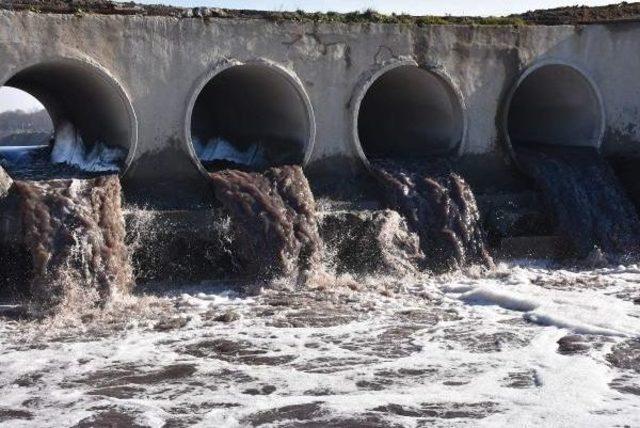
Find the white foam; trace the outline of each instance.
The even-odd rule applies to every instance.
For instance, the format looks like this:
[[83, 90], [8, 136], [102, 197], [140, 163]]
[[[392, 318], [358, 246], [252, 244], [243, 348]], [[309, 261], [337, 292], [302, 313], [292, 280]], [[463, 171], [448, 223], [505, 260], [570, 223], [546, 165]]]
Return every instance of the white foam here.
[[96, 142], [88, 153], [86, 147], [80, 135], [72, 124], [67, 122], [62, 124], [56, 129], [55, 140], [51, 155], [51, 159], [53, 163], [72, 165], [89, 172], [118, 172], [120, 168], [119, 163], [125, 158], [126, 154], [122, 148], [107, 146], [100, 142]]
[[630, 332], [623, 332], [612, 329], [595, 326], [588, 323], [578, 321], [560, 316], [555, 314], [539, 313], [525, 313], [524, 318], [529, 321], [544, 326], [554, 326], [561, 329], [566, 329], [576, 334], [614, 336], [627, 336], [633, 334]]
[[537, 308], [540, 304], [536, 301], [526, 296], [508, 292], [485, 288], [477, 288], [463, 294], [460, 299], [469, 303], [476, 304], [491, 304], [499, 306], [503, 308], [518, 311], [531, 311]]
[[204, 162], [209, 162], [219, 160], [224, 160], [244, 165], [253, 165], [259, 159], [264, 158], [264, 150], [261, 144], [257, 143], [252, 144], [244, 150], [237, 149], [233, 144], [222, 138], [218, 137], [210, 140], [205, 144], [197, 139], [193, 139], [194, 148], [199, 159]]
[[[630, 302], [622, 302], [613, 295], [616, 287], [610, 286], [606, 294], [602, 290], [581, 286], [585, 281], [577, 281], [582, 275], [561, 270], [555, 271], [515, 268], [509, 276], [505, 278], [478, 280], [472, 290], [467, 290], [468, 285], [464, 287], [448, 287], [445, 292], [471, 305], [494, 305], [507, 310], [522, 312], [525, 320], [544, 326], [551, 326], [570, 331], [577, 334], [588, 334], [629, 337], [638, 334], [640, 326], [636, 307]], [[634, 281], [639, 279], [637, 273], [634, 278], [627, 270], [617, 268], [616, 273], [619, 278]], [[557, 287], [544, 288], [533, 283], [542, 276], [545, 282], [561, 284]], [[607, 276], [612, 276], [615, 272], [609, 272]]]
[[[12, 426], [68, 426], [105, 408], [134, 415], [140, 424], [159, 427], [177, 417], [199, 426], [245, 426], [248, 414], [319, 401], [333, 418], [380, 413], [371, 409], [393, 404], [413, 409], [443, 406], [459, 413], [466, 406], [481, 413], [481, 419], [427, 417], [437, 426], [635, 426], [640, 424], [640, 396], [616, 391], [609, 386], [614, 379], [631, 375], [607, 364], [606, 357], [612, 346], [624, 339], [620, 335], [640, 332], [640, 308], [617, 296], [629, 288], [636, 290], [640, 276], [625, 271], [576, 273], [535, 268], [521, 269], [510, 266], [492, 276], [478, 277], [452, 276], [443, 283], [441, 278], [421, 278], [413, 294], [399, 294], [391, 298], [368, 292], [346, 293], [354, 320], [331, 326], [277, 326], [291, 312], [302, 310], [302, 314], [324, 305], [330, 309], [326, 316], [333, 319], [337, 295], [309, 301], [299, 308], [268, 305], [257, 298], [243, 298], [224, 283], [196, 285], [179, 289], [166, 300], [190, 321], [184, 328], [161, 332], [153, 330], [153, 322], [136, 324], [116, 334], [86, 334], [64, 340], [47, 340], [40, 334], [26, 336], [15, 323], [0, 322], [0, 408], [23, 409], [30, 400], [38, 402], [32, 421], [11, 421]], [[124, 386], [145, 389], [129, 399], [90, 394], [101, 382], [74, 383], [75, 379], [131, 368], [137, 375], [174, 364], [194, 364], [197, 370], [192, 377], [148, 384], [136, 383]], [[215, 339], [247, 344], [261, 352], [260, 357], [294, 355], [293, 361], [271, 365], [247, 364], [234, 360], [245, 354], [226, 358], [200, 357], [185, 353], [183, 348]], [[559, 354], [557, 341], [568, 333], [609, 335], [602, 343], [577, 356]], [[412, 324], [406, 311], [453, 313], [452, 319], [439, 322], [418, 321], [408, 340], [399, 335], [384, 336]], [[233, 323], [212, 322], [204, 314], [233, 310], [242, 316]], [[417, 426], [418, 419], [386, 413], [389, 425]], [[277, 388], [269, 395], [248, 395], [246, 390], [267, 385]], [[608, 287], [580, 286], [593, 277], [612, 281]], [[508, 386], [514, 372], [531, 382], [523, 387]], [[473, 346], [485, 334], [484, 345], [500, 344], [500, 350], [482, 350]], [[413, 344], [413, 351], [394, 358], [385, 353]], [[16, 385], [16, 379], [33, 375], [43, 376], [32, 384]], [[564, 288], [535, 285], [542, 280], [570, 284]], [[483, 412], [478, 403], [492, 403], [496, 412]], [[436, 302], [423, 299], [425, 294], [443, 297]]]

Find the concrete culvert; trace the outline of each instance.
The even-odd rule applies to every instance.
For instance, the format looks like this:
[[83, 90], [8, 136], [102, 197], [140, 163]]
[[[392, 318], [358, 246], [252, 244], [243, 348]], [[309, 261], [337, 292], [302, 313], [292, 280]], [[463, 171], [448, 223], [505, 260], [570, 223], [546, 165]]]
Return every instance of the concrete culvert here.
[[603, 110], [598, 94], [590, 80], [574, 67], [562, 64], [548, 64], [537, 68], [523, 75], [508, 104], [507, 119], [507, 136], [512, 147], [516, 149], [518, 145], [577, 146], [599, 148], [603, 129]]
[[[28, 93], [34, 97], [45, 107], [52, 121], [54, 129], [54, 137], [49, 146], [40, 154], [32, 153], [27, 157], [32, 164], [18, 164], [7, 169], [20, 169], [12, 174], [21, 178], [40, 179], [82, 176], [88, 174], [122, 172], [126, 168], [128, 155], [136, 140], [136, 121], [131, 104], [117, 82], [101, 70], [84, 62], [71, 60], [57, 60], [33, 65], [19, 72], [5, 82], [5, 86], [12, 87]], [[27, 177], [19, 177], [24, 173]], [[23, 165], [25, 171], [20, 170]]]
[[191, 141], [198, 159], [207, 170], [213, 170], [220, 167], [229, 166], [258, 170], [273, 166], [288, 164], [302, 164], [312, 144], [314, 132], [313, 114], [306, 94], [297, 80], [279, 68], [262, 64], [244, 64], [231, 66], [216, 74], [205, 84], [194, 103], [190, 120], [191, 130]]
[[378, 77], [369, 88], [360, 103], [357, 121], [357, 136], [363, 152], [367, 159], [384, 158], [410, 158], [426, 156], [439, 156], [453, 153], [458, 149], [463, 137], [464, 127], [463, 108], [455, 90], [442, 76], [413, 65], [402, 65], [394, 68]]

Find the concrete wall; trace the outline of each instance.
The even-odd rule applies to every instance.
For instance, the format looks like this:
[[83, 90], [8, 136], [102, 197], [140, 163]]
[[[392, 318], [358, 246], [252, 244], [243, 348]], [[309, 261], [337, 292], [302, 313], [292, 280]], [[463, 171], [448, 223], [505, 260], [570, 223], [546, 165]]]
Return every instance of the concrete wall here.
[[162, 17], [84, 15], [54, 15], [0, 11], [0, 84], [28, 66], [61, 58], [83, 61], [96, 67], [106, 79], [112, 79], [130, 101], [136, 125], [128, 166], [124, 174], [125, 187], [131, 194], [162, 195], [176, 201], [208, 194], [207, 184], [188, 140], [189, 126], [186, 119], [199, 87], [227, 62], [268, 62], [281, 67], [306, 90], [316, 123], [315, 141], [308, 145], [307, 167], [313, 170], [356, 171], [361, 165], [354, 120], [356, 108], [372, 78], [395, 64], [416, 63], [434, 71], [452, 84], [463, 105], [466, 131], [459, 150], [462, 155], [497, 159], [496, 164], [507, 164], [508, 158], [502, 144], [502, 106], [511, 88], [526, 69], [542, 62], [566, 62], [585, 73], [595, 84], [601, 96], [606, 120], [602, 147], [605, 153], [634, 152], [640, 143], [640, 57], [637, 53], [640, 23], [603, 25], [539, 27], [481, 26], [432, 26], [423, 28], [380, 24], [324, 24], [228, 19], [182, 19]]

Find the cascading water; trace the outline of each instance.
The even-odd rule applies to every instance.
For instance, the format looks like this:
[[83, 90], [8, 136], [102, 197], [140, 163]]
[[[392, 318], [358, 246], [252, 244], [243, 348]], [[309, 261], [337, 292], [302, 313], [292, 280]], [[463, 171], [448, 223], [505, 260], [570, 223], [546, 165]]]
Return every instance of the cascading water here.
[[85, 303], [101, 303], [118, 293], [128, 292], [133, 284], [133, 277], [129, 252], [125, 243], [125, 229], [121, 206], [121, 186], [117, 176], [106, 176], [88, 180], [53, 180], [40, 182], [18, 181], [14, 184], [20, 200], [24, 241], [32, 256], [33, 274], [30, 290], [33, 300], [47, 309], [63, 304], [78, 305]]
[[55, 140], [51, 153], [51, 161], [55, 164], [65, 164], [76, 167], [83, 171], [90, 172], [103, 173], [108, 172], [117, 173], [120, 169], [119, 164], [127, 156], [123, 149], [115, 147], [109, 147], [100, 142], [96, 142], [91, 149], [87, 148], [78, 131], [73, 125], [67, 122], [60, 125], [56, 131]]
[[[245, 425], [307, 423], [323, 426], [384, 426], [458, 419], [462, 424], [480, 419], [501, 423], [522, 415], [522, 408], [544, 420], [550, 409], [562, 415], [563, 384], [579, 392], [583, 425], [598, 416], [603, 425], [622, 425], [632, 419], [637, 379], [621, 369], [637, 367], [633, 356], [637, 349], [638, 316], [631, 301], [640, 270], [631, 267], [581, 273], [502, 265], [491, 271], [471, 269], [435, 277], [413, 266], [443, 269], [474, 263], [491, 264], [479, 224], [480, 217], [471, 188], [445, 162], [379, 162], [373, 162], [374, 174], [391, 209], [381, 209], [380, 204], [330, 201], [318, 217], [315, 200], [301, 167], [285, 166], [254, 173], [229, 169], [211, 174], [212, 185], [222, 206], [190, 212], [186, 221], [172, 212], [158, 212], [159, 218], [148, 217], [149, 212], [130, 213], [126, 242], [118, 177], [14, 183], [0, 171], [0, 199], [6, 191], [19, 198], [26, 243], [33, 257], [34, 275], [31, 291], [38, 303], [57, 310], [34, 330], [30, 321], [6, 322], [7, 312], [0, 304], [0, 390], [6, 398], [0, 416], [32, 418], [39, 425], [58, 425], [77, 420], [77, 426], [191, 423], [222, 425], [233, 419]], [[146, 251], [159, 266], [165, 258], [186, 265], [185, 256], [200, 259], [208, 279], [225, 280], [188, 285], [177, 279], [141, 289], [161, 296], [137, 295], [100, 305], [112, 296], [131, 290], [130, 252], [153, 242]], [[218, 273], [228, 271], [225, 260], [236, 263], [238, 255], [250, 287], [283, 277], [310, 287], [266, 287], [248, 298]], [[329, 248], [335, 243], [348, 287], [323, 287], [324, 237]], [[442, 400], [443, 393], [454, 388], [475, 401]], [[171, 244], [171, 233], [192, 244], [181, 249]], [[195, 243], [207, 233], [210, 244], [206, 249]], [[367, 398], [355, 404], [344, 402], [347, 395]], [[246, 400], [248, 395], [270, 395], [268, 400]], [[207, 259], [208, 249], [229, 255]], [[166, 262], [165, 269], [176, 273], [175, 265]], [[215, 378], [217, 390], [208, 387]], [[77, 392], [63, 395], [72, 386]]]
[[577, 257], [586, 257], [597, 247], [609, 257], [637, 254], [640, 247], [640, 220], [633, 205], [609, 164], [593, 148], [577, 147], [524, 146], [520, 145], [515, 150], [517, 159], [524, 172], [531, 177], [542, 192], [544, 199], [554, 215], [558, 232], [569, 239]]
[[472, 263], [493, 266], [493, 261], [487, 249], [480, 221], [480, 214], [472, 191], [463, 178], [453, 172], [446, 161], [406, 161], [376, 160], [371, 162], [373, 174], [383, 190], [385, 199], [389, 206], [405, 216], [410, 226], [419, 236], [422, 250], [426, 256], [426, 264], [433, 270], [440, 271], [458, 268]]
[[255, 166], [263, 164], [266, 158], [266, 154], [264, 146], [258, 143], [254, 143], [245, 148], [244, 150], [236, 148], [232, 143], [222, 138], [218, 137], [203, 143], [196, 139], [192, 140], [198, 159], [206, 165], [225, 162], [229, 164], [244, 165], [253, 165]]
[[297, 282], [302, 282], [322, 264], [323, 245], [319, 233], [313, 194], [301, 168], [297, 166], [284, 166], [267, 169], [264, 173], [252, 173], [229, 169], [210, 174], [216, 195], [232, 219], [238, 256], [244, 263], [245, 273], [263, 280], [285, 277], [297, 278]]
[[126, 151], [119, 147], [111, 147], [98, 141], [89, 146], [83, 141], [77, 129], [71, 123], [65, 122], [57, 127], [54, 137], [49, 145], [0, 146], [0, 162], [16, 179], [29, 180], [45, 180], [53, 178], [88, 178], [107, 173], [116, 173], [120, 171], [121, 165], [126, 156]]

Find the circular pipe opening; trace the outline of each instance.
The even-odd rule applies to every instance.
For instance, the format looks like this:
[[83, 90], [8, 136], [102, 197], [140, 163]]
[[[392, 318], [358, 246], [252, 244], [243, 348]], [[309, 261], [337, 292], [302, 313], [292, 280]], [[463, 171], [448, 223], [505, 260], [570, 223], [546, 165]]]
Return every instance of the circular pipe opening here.
[[508, 101], [505, 120], [507, 140], [511, 151], [520, 146], [557, 147], [588, 147], [599, 149], [604, 131], [604, 113], [600, 96], [593, 82], [583, 73], [574, 67], [566, 64], [554, 63], [542, 65], [529, 69], [518, 81]]
[[465, 127], [464, 110], [461, 96], [443, 75], [421, 68], [415, 64], [404, 64], [395, 66], [378, 74], [366, 88], [360, 102], [356, 107], [356, 139], [365, 161], [378, 158], [406, 158], [446, 156], [458, 152], [464, 137]]
[[304, 164], [310, 154], [315, 136], [315, 119], [308, 96], [297, 78], [274, 64], [228, 64], [205, 79], [193, 102], [187, 117], [189, 128], [187, 137], [200, 164], [207, 171], [229, 166], [257, 170], [285, 164]]
[[[49, 146], [41, 169], [31, 167], [29, 174], [36, 174], [32, 178], [59, 178], [59, 176], [81, 176], [85, 174], [112, 172], [123, 173], [129, 165], [137, 142], [137, 122], [130, 101], [118, 83], [105, 72], [90, 64], [74, 60], [60, 59], [40, 63], [26, 67], [7, 80], [5, 85], [25, 92], [36, 98], [46, 109], [53, 123], [54, 137]], [[65, 166], [57, 169], [53, 164]]]

